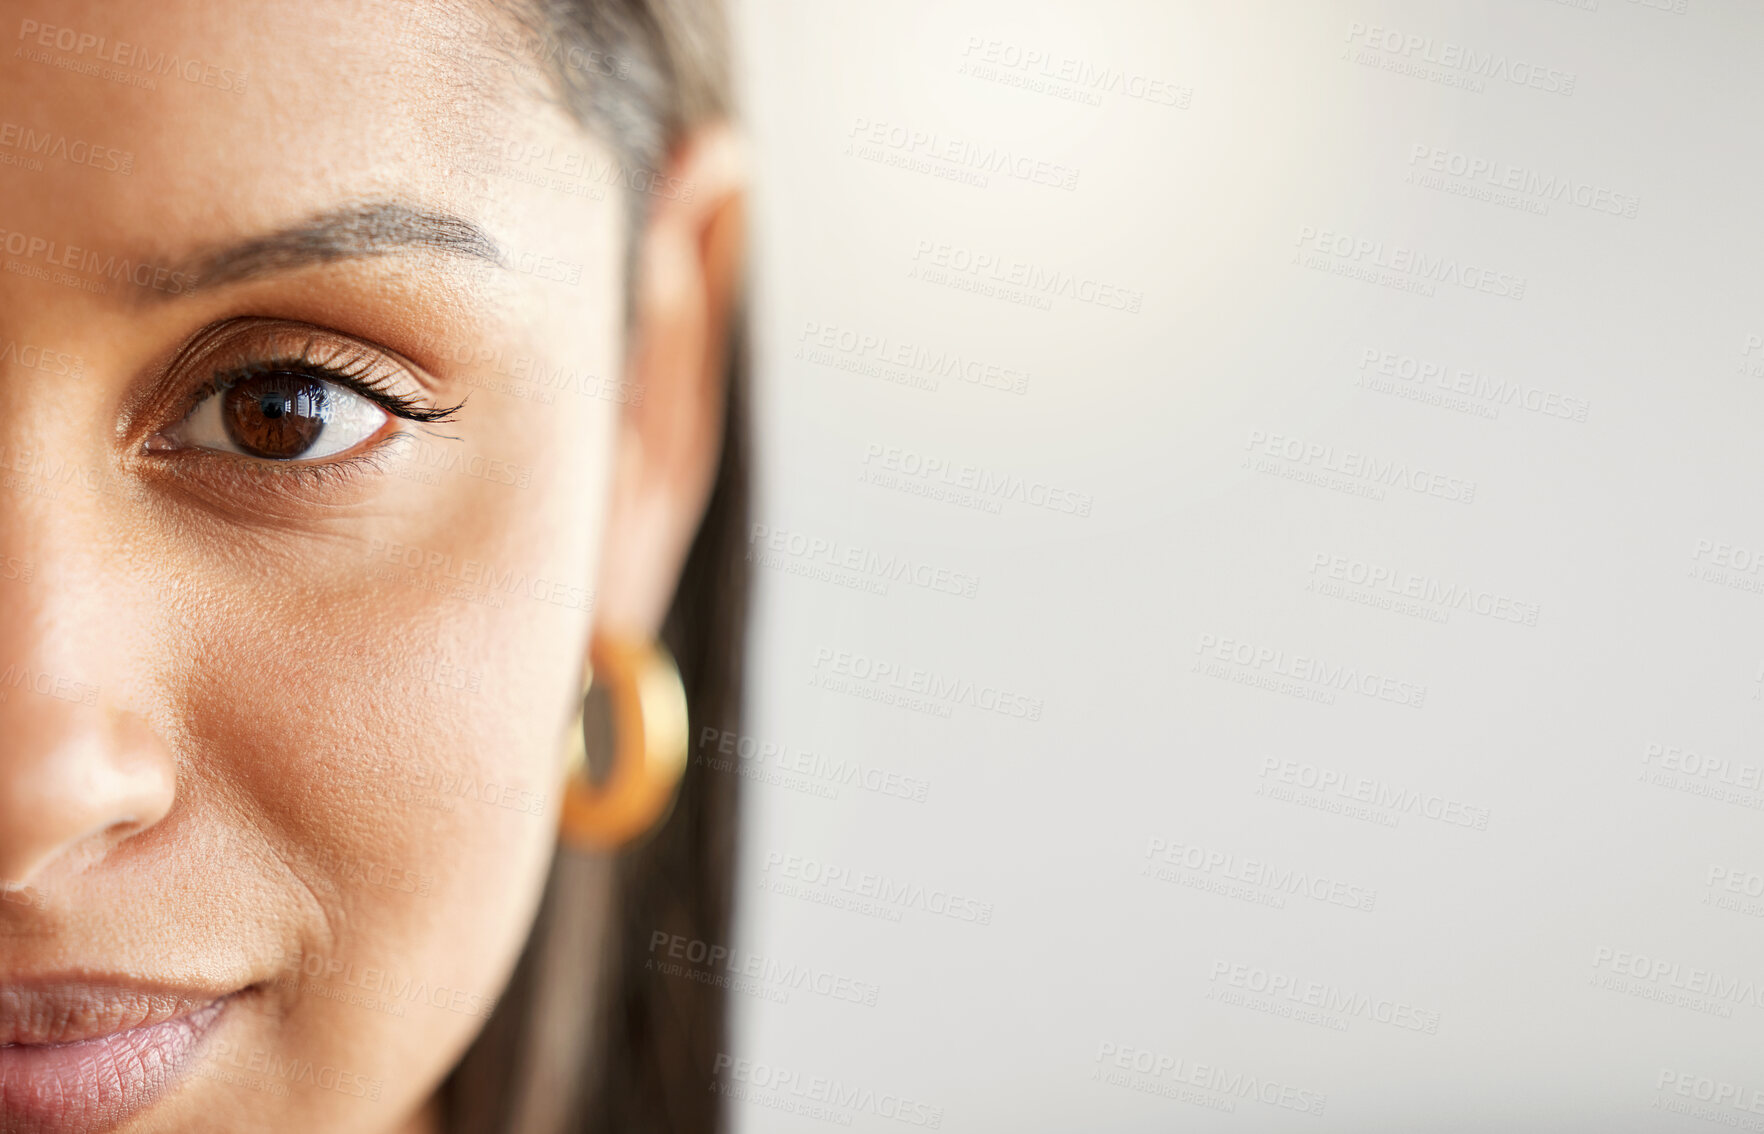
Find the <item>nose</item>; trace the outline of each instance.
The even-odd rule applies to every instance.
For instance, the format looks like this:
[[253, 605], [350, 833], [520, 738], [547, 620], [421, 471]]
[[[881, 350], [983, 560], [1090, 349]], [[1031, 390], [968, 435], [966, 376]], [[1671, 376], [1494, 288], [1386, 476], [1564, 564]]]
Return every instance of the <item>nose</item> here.
[[0, 667], [0, 884], [13, 887], [29, 884], [59, 859], [107, 852], [117, 844], [157, 823], [169, 812], [175, 795], [175, 761], [142, 717], [98, 702], [104, 691], [18, 661]]
[[118, 564], [100, 552], [111, 541], [94, 501], [70, 491], [59, 501], [26, 494], [0, 495], [0, 887], [47, 883], [58, 860], [88, 863], [162, 820], [172, 807], [176, 783], [176, 757], [146, 720], [127, 706], [120, 694], [136, 684], [127, 643], [140, 635], [135, 623], [138, 591], [119, 581]]
[[71, 869], [87, 866], [167, 816], [176, 793], [176, 757], [126, 698], [142, 686], [137, 653], [128, 645], [143, 638], [143, 593], [120, 550], [126, 528], [112, 481], [108, 431], [90, 426], [110, 421], [114, 414], [97, 382], [76, 388], [23, 381], [0, 366], [0, 450], [10, 479], [0, 497], [0, 887], [51, 884], [59, 861]]
[[[151, 639], [143, 628], [153, 609], [138, 581], [141, 554], [128, 538], [128, 496], [118, 490], [114, 445], [115, 395], [103, 382], [47, 382], [23, 375], [13, 359], [0, 360], [0, 461], [7, 475], [0, 489], [0, 887], [51, 886], [58, 875], [89, 865], [162, 820], [174, 805], [177, 765], [173, 752], [132, 703], [150, 675], [133, 645]], [[63, 316], [34, 302], [33, 293], [0, 291], [5, 337], [21, 342], [81, 342], [82, 324], [56, 322]], [[42, 317], [27, 333], [16, 320]]]

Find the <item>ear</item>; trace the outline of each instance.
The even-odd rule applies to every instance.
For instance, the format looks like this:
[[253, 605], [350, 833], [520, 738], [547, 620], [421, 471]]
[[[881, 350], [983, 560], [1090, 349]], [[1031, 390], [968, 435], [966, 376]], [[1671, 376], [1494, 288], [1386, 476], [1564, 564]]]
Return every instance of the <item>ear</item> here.
[[611, 490], [594, 601], [596, 630], [647, 639], [657, 635], [711, 491], [719, 459], [725, 406], [725, 364], [730, 322], [741, 285], [745, 170], [738, 138], [725, 123], [696, 128], [673, 152], [639, 242], [625, 388], [630, 392], [618, 427]]

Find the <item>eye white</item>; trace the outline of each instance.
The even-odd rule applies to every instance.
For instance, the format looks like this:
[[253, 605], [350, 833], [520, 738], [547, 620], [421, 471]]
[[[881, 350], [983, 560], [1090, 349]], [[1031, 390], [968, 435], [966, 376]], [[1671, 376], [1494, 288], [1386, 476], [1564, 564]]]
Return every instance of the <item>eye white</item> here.
[[274, 460], [284, 463], [318, 460], [344, 453], [370, 438], [382, 428], [390, 416], [381, 406], [343, 386], [315, 378], [325, 394], [322, 428], [310, 445], [296, 457], [268, 458], [244, 450], [231, 438], [223, 418], [224, 390], [206, 396], [181, 423], [161, 435], [169, 444], [153, 447], [200, 448], [236, 454], [259, 460]]

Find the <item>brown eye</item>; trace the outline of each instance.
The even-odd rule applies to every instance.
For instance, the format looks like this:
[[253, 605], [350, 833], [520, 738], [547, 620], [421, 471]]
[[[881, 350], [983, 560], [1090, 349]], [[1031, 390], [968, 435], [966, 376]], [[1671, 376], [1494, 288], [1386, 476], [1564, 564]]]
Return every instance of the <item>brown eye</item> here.
[[152, 438], [148, 446], [156, 451], [195, 449], [223, 452], [277, 463], [309, 463], [351, 452], [383, 432], [391, 417], [385, 408], [342, 382], [286, 364], [252, 366], [231, 375], [220, 371], [182, 421]]
[[323, 431], [330, 411], [326, 383], [313, 377], [291, 372], [273, 372], [248, 376], [227, 389], [221, 397], [221, 417], [229, 437], [243, 452], [257, 457], [282, 460], [297, 458], [311, 448]]

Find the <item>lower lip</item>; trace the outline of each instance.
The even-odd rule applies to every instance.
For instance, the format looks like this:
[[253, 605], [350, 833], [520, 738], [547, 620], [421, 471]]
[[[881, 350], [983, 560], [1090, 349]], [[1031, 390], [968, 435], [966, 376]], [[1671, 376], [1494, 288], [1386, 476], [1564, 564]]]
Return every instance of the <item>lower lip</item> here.
[[47, 1045], [0, 1045], [0, 1129], [28, 1131], [32, 1134], [64, 1134], [113, 1127], [148, 1106], [186, 1071], [229, 1002], [230, 996], [173, 1020], [72, 1043]]

